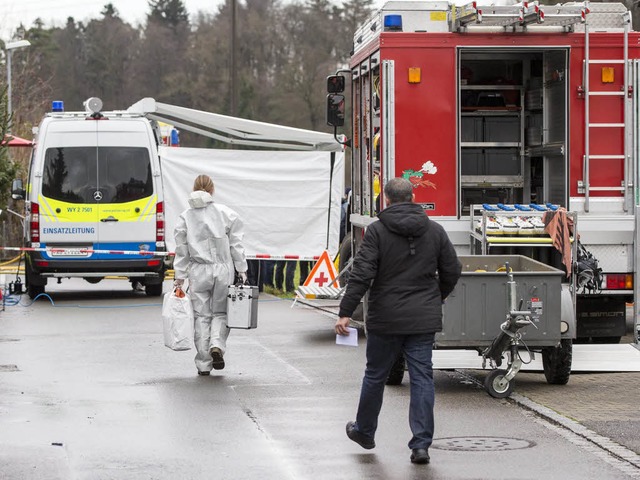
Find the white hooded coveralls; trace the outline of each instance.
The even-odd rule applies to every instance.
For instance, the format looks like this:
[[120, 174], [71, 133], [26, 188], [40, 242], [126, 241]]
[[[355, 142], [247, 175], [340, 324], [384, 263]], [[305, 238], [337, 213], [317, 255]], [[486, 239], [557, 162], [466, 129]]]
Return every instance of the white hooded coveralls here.
[[248, 270], [242, 240], [244, 235], [242, 222], [237, 213], [228, 207], [214, 203], [212, 196], [205, 191], [195, 191], [190, 194], [189, 201], [190, 208], [184, 211], [178, 219], [174, 233], [176, 244], [174, 264], [175, 279], [189, 279], [189, 294], [191, 299], [195, 317], [194, 340], [197, 352], [195, 359], [196, 366], [199, 371], [212, 371], [212, 358], [209, 354], [210, 347], [218, 347], [224, 355], [229, 331], [227, 324], [227, 302], [228, 286], [234, 282], [234, 269], [241, 273]]

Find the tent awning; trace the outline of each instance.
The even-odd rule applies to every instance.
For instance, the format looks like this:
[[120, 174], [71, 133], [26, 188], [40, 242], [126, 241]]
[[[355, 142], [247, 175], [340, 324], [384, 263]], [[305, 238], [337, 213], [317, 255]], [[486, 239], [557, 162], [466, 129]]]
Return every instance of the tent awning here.
[[152, 98], [146, 97], [127, 109], [129, 113], [146, 115], [150, 119], [167, 123], [186, 130], [218, 140], [232, 144], [287, 150], [343, 151], [344, 147], [331, 134], [244, 119], [216, 114], [157, 102]]
[[12, 135], [5, 135], [4, 139], [1, 143], [2, 146], [17, 147], [32, 147], [35, 142]]

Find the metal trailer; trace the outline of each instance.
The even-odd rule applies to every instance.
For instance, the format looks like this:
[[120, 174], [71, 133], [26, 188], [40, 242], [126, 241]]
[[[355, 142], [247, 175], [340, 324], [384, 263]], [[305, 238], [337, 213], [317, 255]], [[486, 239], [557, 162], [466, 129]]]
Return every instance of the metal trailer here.
[[[526, 351], [524, 361], [528, 362], [536, 352], [542, 354], [544, 373], [548, 382], [554, 384], [567, 384], [571, 369], [571, 340], [562, 339], [562, 334], [574, 328], [573, 300], [568, 285], [563, 286], [564, 272], [530, 258], [518, 255], [459, 256], [463, 266], [462, 275], [456, 287], [444, 303], [443, 331], [436, 336], [436, 348], [452, 348], [475, 349], [493, 369], [486, 378], [485, 386], [490, 395], [499, 398], [507, 397], [513, 389], [513, 380], [523, 364], [521, 353]], [[507, 368], [498, 368], [505, 362]]]

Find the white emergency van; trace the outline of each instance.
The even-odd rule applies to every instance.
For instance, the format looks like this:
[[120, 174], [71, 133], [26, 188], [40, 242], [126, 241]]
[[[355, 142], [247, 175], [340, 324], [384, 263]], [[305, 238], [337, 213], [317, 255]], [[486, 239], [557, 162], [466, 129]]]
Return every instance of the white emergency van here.
[[102, 102], [95, 97], [86, 101], [84, 112], [64, 112], [63, 102], [53, 102], [52, 112], [45, 115], [37, 130], [26, 186], [21, 180], [14, 181], [13, 198], [25, 200], [24, 236], [26, 251], [25, 270], [27, 291], [31, 299], [44, 292], [48, 280], [77, 277], [96, 283], [108, 276], [127, 277], [134, 287], [144, 286], [147, 296], [161, 296], [165, 270], [165, 234], [163, 192], [158, 150], [159, 134], [153, 122], [143, 115], [122, 111], [102, 112]]

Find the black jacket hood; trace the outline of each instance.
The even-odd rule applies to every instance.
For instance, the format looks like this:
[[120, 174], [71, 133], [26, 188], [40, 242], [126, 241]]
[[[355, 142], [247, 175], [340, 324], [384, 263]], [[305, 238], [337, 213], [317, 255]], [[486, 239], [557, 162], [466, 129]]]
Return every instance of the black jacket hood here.
[[399, 203], [391, 205], [378, 214], [378, 218], [386, 228], [395, 233], [404, 237], [418, 237], [423, 235], [428, 230], [430, 221], [428, 217], [420, 205], [413, 203]]

